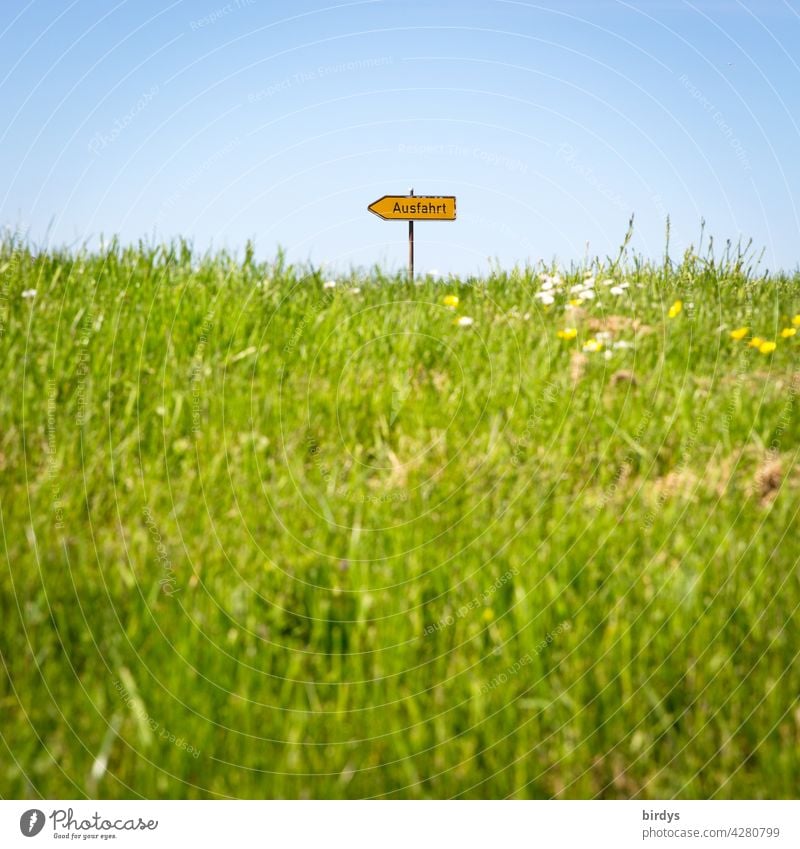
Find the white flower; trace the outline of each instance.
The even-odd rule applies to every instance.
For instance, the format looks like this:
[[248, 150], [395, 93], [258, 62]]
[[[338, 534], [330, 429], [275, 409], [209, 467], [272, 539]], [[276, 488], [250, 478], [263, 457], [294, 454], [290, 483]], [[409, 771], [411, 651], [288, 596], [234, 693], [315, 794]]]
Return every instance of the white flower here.
[[349, 291], [353, 294], [358, 294], [361, 292], [361, 288], [359, 287], [354, 287]]
[[554, 296], [548, 292], [539, 292], [534, 296], [538, 299], [545, 305], [552, 305], [555, 300]]
[[624, 294], [624, 288], [620, 286], [616, 285], [609, 289], [610, 294], [618, 296]]
[[605, 342], [610, 341], [612, 337], [612, 333], [608, 331], [600, 331], [595, 334], [595, 338], [601, 341]]
[[602, 285], [609, 286], [613, 286], [615, 282], [612, 278], [607, 278], [602, 281]]
[[546, 278], [542, 283], [541, 287], [541, 291], [549, 291], [554, 288], [554, 284], [551, 278]]
[[466, 316], [461, 316], [456, 320], [456, 324], [461, 327], [467, 327], [472, 326], [474, 322], [473, 318]]
[[37, 293], [37, 289], [26, 289], [21, 293], [22, 299], [31, 299], [35, 297]]
[[606, 349], [604, 352], [604, 357], [606, 360], [610, 360], [612, 358], [613, 354], [611, 350]]
[[612, 345], [616, 349], [630, 349], [634, 346], [631, 343], [624, 340], [619, 340]]
[[328, 280], [323, 284], [323, 288], [326, 289], [333, 289], [337, 286], [337, 281], [335, 280]]
[[582, 290], [579, 294], [579, 297], [585, 299], [595, 299], [595, 291], [590, 288]]
[[582, 284], [576, 284], [572, 286], [571, 286], [569, 291], [571, 292], [569, 293], [575, 293], [582, 292], [586, 287]]

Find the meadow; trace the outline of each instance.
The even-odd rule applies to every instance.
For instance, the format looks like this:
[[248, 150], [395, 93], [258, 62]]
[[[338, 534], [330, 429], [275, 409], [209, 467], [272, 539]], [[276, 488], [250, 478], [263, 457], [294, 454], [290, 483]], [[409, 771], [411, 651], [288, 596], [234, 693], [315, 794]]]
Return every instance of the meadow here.
[[654, 265], [626, 252], [569, 269], [541, 265], [494, 271], [483, 279], [407, 279], [377, 269], [336, 276], [284, 260], [256, 261], [251, 245], [242, 256], [197, 254], [187, 243], [46, 252], [7, 236], [0, 247], [0, 655], [0, 797], [195, 798], [792, 798], [800, 785], [800, 582], [798, 578], [800, 276], [765, 272], [746, 250], [705, 245]]

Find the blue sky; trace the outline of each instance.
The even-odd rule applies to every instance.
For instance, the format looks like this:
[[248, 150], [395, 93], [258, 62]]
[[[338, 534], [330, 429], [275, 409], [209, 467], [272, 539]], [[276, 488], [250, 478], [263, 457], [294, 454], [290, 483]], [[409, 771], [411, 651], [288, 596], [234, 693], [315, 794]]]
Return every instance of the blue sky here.
[[540, 259], [576, 260], [615, 252], [635, 212], [635, 248], [654, 258], [663, 254], [666, 213], [671, 217], [674, 255], [698, 235], [701, 217], [718, 240], [753, 237], [769, 268], [796, 269], [800, 255], [800, 156], [800, 3], [795, 0], [569, 0], [565, 2], [372, 0], [366, 2], [233, 0], [126, 0], [4, 0], [0, 32], [0, 226], [22, 229], [37, 244], [91, 244], [117, 233], [125, 241], [187, 236], [199, 247], [240, 248], [253, 237], [259, 258], [268, 258], [282, 244], [292, 260], [400, 268], [406, 260], [406, 224], [380, 221], [365, 208], [384, 193], [453, 194], [458, 197], [458, 221], [417, 224], [417, 268], [462, 274], [485, 271], [490, 257], [505, 266]]

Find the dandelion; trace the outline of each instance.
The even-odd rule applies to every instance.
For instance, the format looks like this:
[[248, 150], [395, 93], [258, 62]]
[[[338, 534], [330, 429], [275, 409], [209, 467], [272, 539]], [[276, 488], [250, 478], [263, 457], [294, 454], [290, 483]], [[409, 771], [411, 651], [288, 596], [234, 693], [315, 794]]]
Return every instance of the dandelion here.
[[773, 341], [763, 341], [759, 346], [758, 350], [763, 354], [768, 354], [773, 352], [776, 348], [776, 343]]
[[569, 300], [569, 305], [572, 307], [576, 307], [580, 306], [583, 302], [584, 301], [580, 298], [574, 298]]
[[493, 609], [488, 607], [483, 610], [482, 617], [483, 621], [488, 624], [494, 620], [495, 616]]
[[743, 339], [747, 334], [750, 328], [743, 326], [730, 331], [730, 337], [735, 340], [739, 341]]
[[333, 289], [337, 286], [337, 281], [335, 280], [328, 280], [323, 284], [323, 288], [327, 290]]
[[683, 305], [681, 300], [676, 300], [669, 309], [668, 314], [669, 318], [674, 318], [682, 311]]
[[21, 294], [22, 299], [33, 299], [37, 293], [37, 289], [25, 289]]
[[459, 316], [455, 321], [456, 325], [462, 327], [466, 327], [473, 326], [474, 322], [473, 318], [466, 316]]
[[577, 328], [564, 328], [566, 329], [556, 331], [558, 338], [565, 340], [571, 340], [576, 338], [577, 334]]
[[759, 348], [766, 341], [759, 337], [753, 337], [748, 344], [749, 347], [755, 348]]
[[782, 329], [781, 334], [781, 338], [789, 338], [794, 336], [797, 332], [797, 328], [793, 327], [787, 327]]
[[449, 294], [444, 296], [442, 303], [449, 308], [456, 308], [459, 304], [459, 298], [457, 295]]
[[603, 344], [600, 340], [596, 339], [591, 339], [584, 344], [583, 349], [584, 352], [600, 352], [603, 348]]
[[796, 326], [800, 326], [800, 314], [796, 314], [792, 319], [792, 324]]

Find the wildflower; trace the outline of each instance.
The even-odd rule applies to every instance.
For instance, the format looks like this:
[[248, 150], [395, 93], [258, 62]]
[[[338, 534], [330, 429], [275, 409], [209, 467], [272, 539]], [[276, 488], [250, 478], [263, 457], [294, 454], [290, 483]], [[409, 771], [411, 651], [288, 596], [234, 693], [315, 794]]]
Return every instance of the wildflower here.
[[461, 327], [468, 327], [474, 325], [474, 319], [468, 316], [461, 316], [456, 319], [455, 324]]
[[37, 289], [26, 289], [21, 293], [22, 299], [33, 299], [37, 293]]
[[553, 295], [548, 292], [540, 292], [535, 295], [544, 305], [552, 305], [555, 300]]
[[595, 293], [593, 289], [589, 288], [582, 290], [579, 294], [580, 297], [586, 299], [590, 299], [590, 300], [595, 298]]
[[584, 344], [583, 349], [584, 352], [600, 352], [603, 348], [603, 344], [600, 340], [596, 339], [591, 339]]
[[773, 352], [776, 348], [776, 343], [773, 341], [763, 341], [759, 346], [758, 350], [763, 354], [768, 354]]
[[607, 348], [604, 352], [604, 357], [607, 361], [608, 360], [612, 359], [613, 355], [612, 351], [608, 349]]
[[730, 331], [730, 337], [735, 340], [739, 341], [743, 339], [747, 334], [750, 328], [743, 326]]
[[483, 621], [488, 624], [492, 622], [495, 617], [493, 609], [488, 607], [484, 609], [482, 615]]
[[794, 336], [797, 332], [797, 328], [793, 327], [787, 327], [782, 329], [781, 334], [781, 338], [789, 338]]
[[328, 289], [333, 289], [337, 286], [337, 281], [335, 280], [328, 280], [323, 284], [323, 288], [327, 290]]
[[566, 328], [562, 330], [558, 330], [557, 334], [558, 338], [565, 340], [571, 340], [576, 338], [577, 334], [577, 328]]
[[615, 285], [615, 282], [613, 278], [607, 278], [602, 281], [602, 285], [609, 286], [609, 287]]
[[749, 347], [758, 348], [766, 341], [759, 337], [753, 337], [748, 344]]
[[350, 291], [353, 294], [358, 294], [362, 291], [360, 287], [352, 287]]
[[606, 342], [610, 341], [612, 339], [612, 335], [610, 331], [600, 331], [595, 334], [595, 338], [601, 341]]
[[674, 318], [682, 311], [683, 305], [681, 300], [676, 300], [670, 308], [668, 312], [669, 318]]
[[792, 319], [792, 324], [796, 326], [800, 326], [800, 314], [796, 314]]
[[443, 303], [446, 307], [453, 308], [453, 309], [457, 307], [459, 303], [459, 298], [457, 295], [449, 294], [444, 296]]
[[610, 294], [618, 296], [624, 294], [625, 290], [625, 287], [618, 285], [613, 285], [609, 290]]
[[619, 340], [612, 345], [616, 349], [629, 349], [633, 348], [632, 343], [624, 340]]
[[575, 307], [580, 306], [583, 302], [581, 298], [572, 298], [574, 299], [570, 299], [569, 304], [571, 307]]

